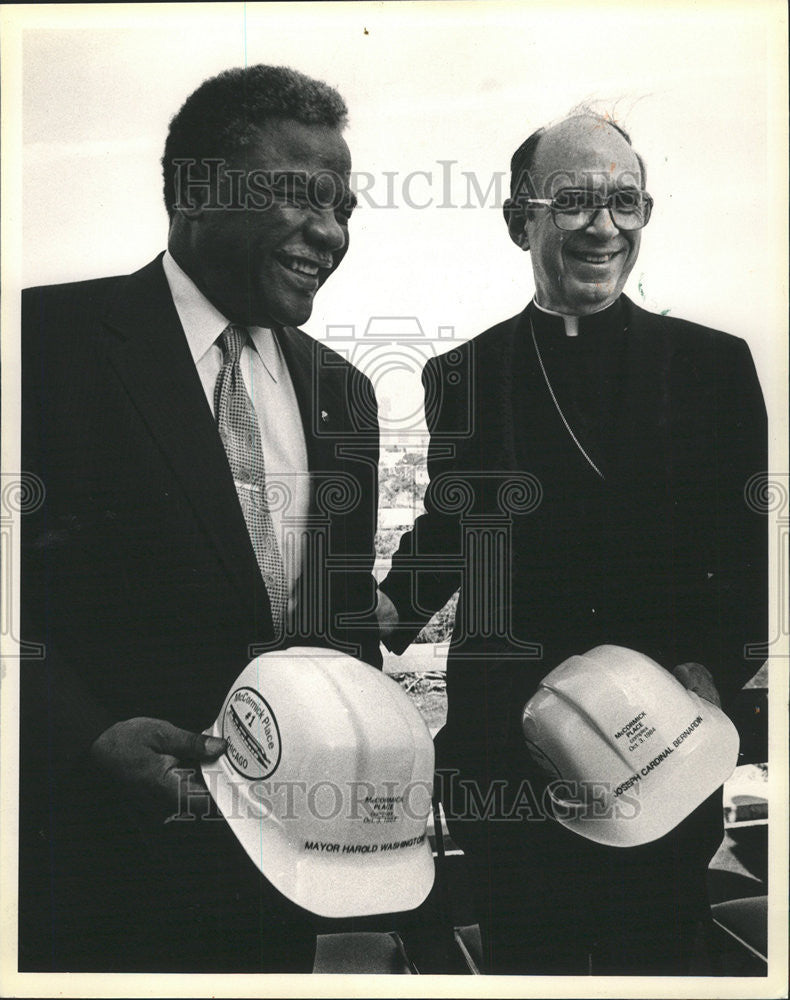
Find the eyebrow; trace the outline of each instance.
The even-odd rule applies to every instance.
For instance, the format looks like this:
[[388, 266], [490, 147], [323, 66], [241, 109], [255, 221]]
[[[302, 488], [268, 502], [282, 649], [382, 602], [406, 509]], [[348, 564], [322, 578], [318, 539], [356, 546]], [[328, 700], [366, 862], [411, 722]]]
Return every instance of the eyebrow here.
[[[557, 189], [552, 197], [556, 197], [560, 193], [571, 191], [576, 191], [587, 192], [596, 190], [596, 186], [590, 184], [584, 185], [576, 184], [563, 187]], [[634, 184], [629, 184], [621, 187], [617, 186], [611, 189], [614, 191], [635, 191], [639, 192], [645, 190]]]

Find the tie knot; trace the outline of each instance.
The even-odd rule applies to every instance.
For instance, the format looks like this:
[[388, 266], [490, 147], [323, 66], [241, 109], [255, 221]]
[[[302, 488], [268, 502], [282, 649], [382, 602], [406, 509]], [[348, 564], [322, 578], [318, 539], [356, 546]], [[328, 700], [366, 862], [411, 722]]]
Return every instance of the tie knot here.
[[221, 336], [222, 347], [225, 355], [234, 363], [238, 362], [242, 350], [248, 339], [248, 332], [246, 328], [231, 324], [226, 327]]

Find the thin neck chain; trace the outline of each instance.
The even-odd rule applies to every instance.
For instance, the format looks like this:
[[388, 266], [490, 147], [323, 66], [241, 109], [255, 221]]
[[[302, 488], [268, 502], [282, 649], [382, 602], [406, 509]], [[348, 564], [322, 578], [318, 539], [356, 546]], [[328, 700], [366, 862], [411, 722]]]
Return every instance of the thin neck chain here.
[[565, 427], [573, 441], [590, 466], [603, 481], [605, 478], [603, 474], [580, 443], [564, 414], [555, 394], [544, 365], [540, 350], [539, 349], [532, 319], [530, 315], [530, 329], [534, 347], [541, 371], [547, 388], [557, 411]]

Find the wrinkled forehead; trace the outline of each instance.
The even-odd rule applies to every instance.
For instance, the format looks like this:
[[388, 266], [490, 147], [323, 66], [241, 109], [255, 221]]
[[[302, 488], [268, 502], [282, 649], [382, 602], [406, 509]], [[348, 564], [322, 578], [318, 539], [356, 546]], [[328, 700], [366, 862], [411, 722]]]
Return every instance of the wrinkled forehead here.
[[536, 197], [551, 197], [562, 188], [573, 187], [606, 191], [622, 188], [639, 188], [643, 187], [639, 161], [635, 152], [621, 134], [605, 122], [584, 117], [569, 120], [549, 130], [540, 138], [535, 154], [531, 178]]
[[231, 159], [234, 167], [243, 167], [246, 171], [255, 170], [282, 172], [299, 172], [311, 176], [329, 173], [348, 178], [351, 168], [351, 157], [349, 148], [338, 127], [315, 124], [307, 124], [289, 119], [273, 119], [259, 123], [251, 132], [248, 144]]

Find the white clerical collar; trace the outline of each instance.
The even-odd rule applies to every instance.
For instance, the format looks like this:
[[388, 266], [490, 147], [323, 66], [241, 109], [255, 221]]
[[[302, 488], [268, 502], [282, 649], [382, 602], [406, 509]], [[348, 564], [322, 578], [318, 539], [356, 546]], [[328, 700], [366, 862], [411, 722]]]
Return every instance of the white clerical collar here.
[[542, 312], [546, 314], [562, 318], [565, 326], [565, 336], [574, 337], [578, 336], [579, 330], [579, 317], [575, 315], [565, 314], [545, 308], [538, 303], [536, 298], [533, 298], [534, 305]]
[[[230, 322], [207, 298], [167, 250], [162, 261], [164, 271], [188, 344], [193, 360], [196, 365], [212, 347]], [[250, 326], [248, 329], [252, 343], [270, 377], [276, 382], [284, 363], [275, 338], [269, 328]]]
[[[562, 318], [565, 325], [565, 332], [567, 336], [572, 337], [578, 336], [579, 330], [579, 321], [580, 317], [576, 315], [566, 314], [551, 310], [544, 307], [538, 303], [536, 297], [533, 297], [533, 303], [540, 311], [546, 314]], [[596, 313], [605, 311], [610, 306], [604, 305], [599, 309], [584, 315], [595, 315]]]

